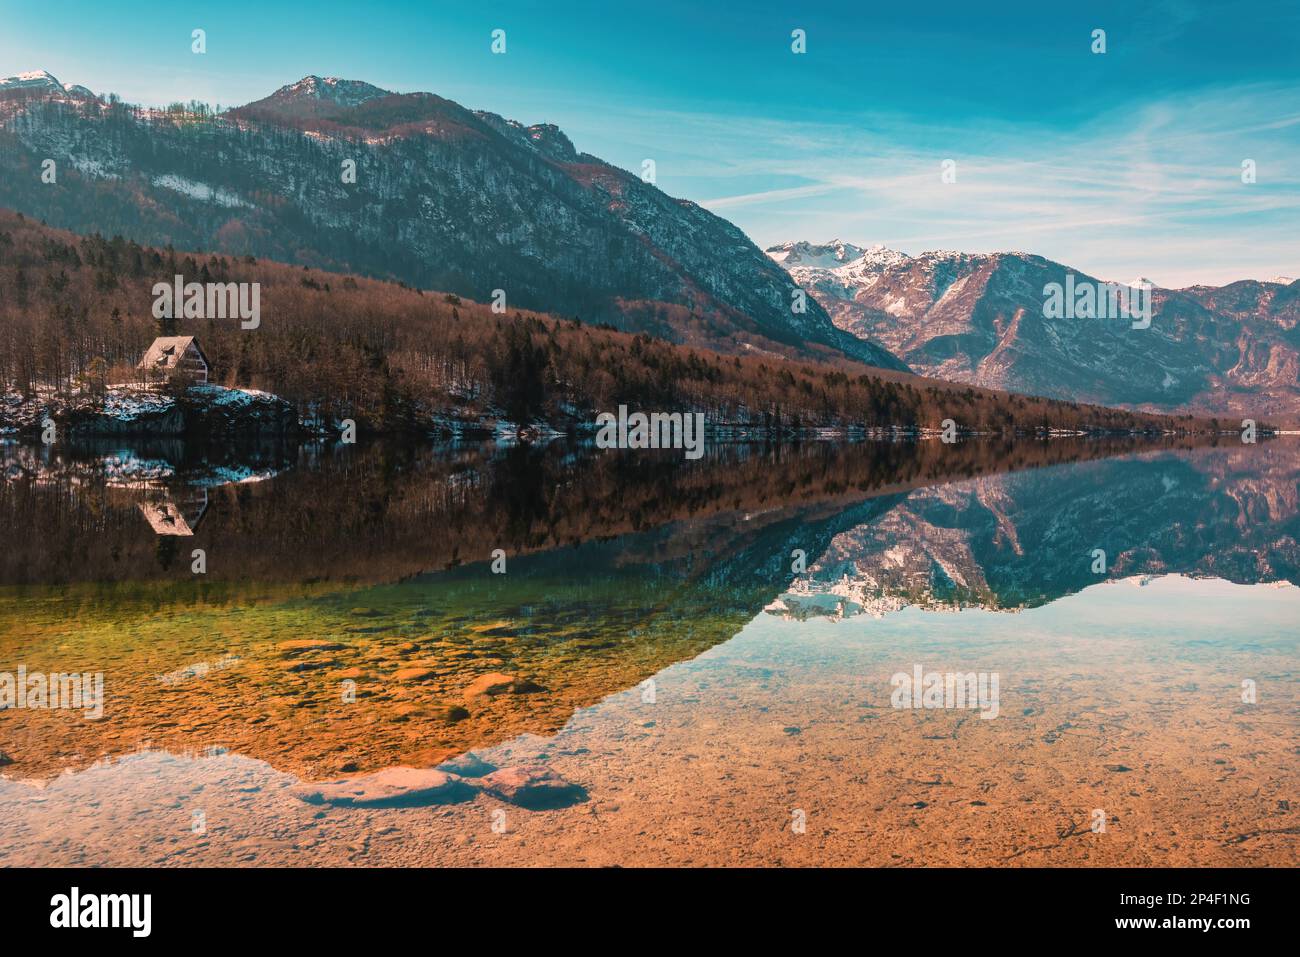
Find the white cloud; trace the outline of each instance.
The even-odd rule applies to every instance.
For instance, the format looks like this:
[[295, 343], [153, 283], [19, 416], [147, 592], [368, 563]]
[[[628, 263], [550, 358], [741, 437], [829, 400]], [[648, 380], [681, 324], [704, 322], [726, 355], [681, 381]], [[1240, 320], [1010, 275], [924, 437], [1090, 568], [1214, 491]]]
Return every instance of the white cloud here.
[[[887, 114], [865, 114], [850, 120], [782, 120], [726, 115], [644, 111], [624, 118], [657, 159], [661, 185], [669, 192], [694, 198], [743, 227], [761, 246], [786, 239], [840, 237], [866, 244], [879, 241], [915, 252], [934, 247], [982, 251], [1016, 249], [1040, 253], [1099, 276], [1150, 275], [1171, 286], [1300, 272], [1300, 114], [1295, 88], [1259, 85], [1201, 91], [1117, 109], [1068, 128], [987, 123], [937, 126]], [[957, 183], [941, 183], [940, 162], [949, 157], [957, 162]], [[1257, 163], [1258, 182], [1242, 184], [1239, 164], [1249, 158]]]

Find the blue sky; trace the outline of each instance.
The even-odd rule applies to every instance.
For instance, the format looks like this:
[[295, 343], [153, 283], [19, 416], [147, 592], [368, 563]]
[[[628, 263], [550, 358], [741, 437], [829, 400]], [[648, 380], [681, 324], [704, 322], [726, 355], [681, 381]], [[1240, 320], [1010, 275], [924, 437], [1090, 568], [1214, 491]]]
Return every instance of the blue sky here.
[[[308, 73], [363, 79], [397, 91], [427, 90], [529, 123], [556, 122], [582, 149], [633, 171], [654, 158], [661, 189], [696, 200], [741, 226], [760, 246], [797, 238], [879, 242], [913, 253], [941, 247], [975, 252], [1015, 249], [1039, 253], [1108, 279], [1146, 276], [1167, 285], [1300, 274], [1300, 4], [1288, 2], [1016, 3], [828, 3], [812, 6], [756, 1], [723, 10], [674, 0], [645, 3], [252, 3], [236, 0], [216, 4], [64, 2], [54, 6], [5, 1], [0, 10], [0, 75], [45, 68], [63, 80], [149, 104], [195, 99], [226, 105], [248, 102]], [[207, 30], [207, 54], [190, 52], [191, 29]], [[507, 54], [490, 53], [490, 33], [506, 29]], [[790, 33], [806, 30], [807, 54], [791, 53]], [[1107, 53], [1091, 53], [1092, 30], [1106, 30]], [[1241, 163], [1255, 160], [1258, 181], [1242, 184]], [[956, 161], [956, 183], [940, 181], [945, 158]]]

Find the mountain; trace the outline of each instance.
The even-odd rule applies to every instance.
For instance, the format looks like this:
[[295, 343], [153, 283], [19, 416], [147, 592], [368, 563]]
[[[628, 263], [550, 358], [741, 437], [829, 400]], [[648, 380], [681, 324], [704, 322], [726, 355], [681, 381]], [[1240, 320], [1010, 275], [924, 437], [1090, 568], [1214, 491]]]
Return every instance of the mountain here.
[[[486, 301], [505, 295], [506, 308], [538, 309], [728, 352], [855, 360], [900, 371], [907, 368], [882, 348], [837, 329], [817, 302], [794, 312], [797, 290], [790, 277], [735, 226], [685, 199], [674, 199], [635, 175], [579, 151], [557, 127], [546, 124], [528, 126], [427, 93], [395, 94], [360, 81], [308, 76], [253, 103], [216, 115], [200, 105], [145, 109], [74, 96], [45, 73], [5, 80], [15, 92], [0, 99], [0, 204], [78, 232], [120, 233], [139, 242], [254, 256], [395, 280]], [[41, 163], [56, 159], [57, 183], [42, 182]]]
[[86, 87], [72, 84], [63, 84], [52, 75], [43, 70], [24, 73], [14, 76], [0, 79], [0, 101], [36, 97], [53, 97], [62, 100], [95, 100], [94, 94]]
[[1220, 287], [1198, 286], [1174, 291], [1153, 285], [1151, 327], [1135, 330], [1127, 319], [1049, 319], [1044, 316], [1044, 287], [1074, 274], [1076, 283], [1099, 280], [1043, 257], [1016, 252], [980, 255], [933, 251], [915, 257], [880, 247], [864, 250], [836, 241], [830, 244], [785, 243], [767, 251], [828, 310], [837, 327], [880, 343], [921, 374], [999, 389], [1160, 411], [1182, 411], [1250, 417], [1300, 417], [1300, 284], [1284, 285], [1247, 280]]
[[892, 265], [907, 259], [907, 255], [878, 244], [865, 249], [836, 239], [824, 244], [817, 245], [803, 241], [788, 243], [767, 249], [768, 256], [792, 272], [795, 267], [818, 269], [832, 269], [856, 262], [864, 266], [882, 267]]
[[251, 111], [259, 109], [265, 112], [283, 111], [287, 113], [300, 115], [312, 109], [308, 104], [314, 104], [318, 115], [335, 110], [340, 111], [359, 106], [368, 101], [394, 95], [390, 92], [363, 81], [347, 80], [334, 77], [321, 77], [310, 75], [295, 83], [284, 86], [268, 97], [244, 109]]

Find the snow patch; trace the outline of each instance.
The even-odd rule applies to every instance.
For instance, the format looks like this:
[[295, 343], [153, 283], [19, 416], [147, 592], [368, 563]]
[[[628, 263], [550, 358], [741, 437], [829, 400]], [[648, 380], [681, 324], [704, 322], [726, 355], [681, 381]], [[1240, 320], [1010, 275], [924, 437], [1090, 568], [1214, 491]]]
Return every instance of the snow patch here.
[[163, 174], [152, 179], [154, 185], [181, 193], [203, 202], [214, 201], [218, 204], [228, 208], [251, 207], [251, 205], [235, 194], [219, 187], [214, 189], [206, 184], [189, 180], [175, 174]]
[[117, 174], [109, 172], [102, 161], [83, 156], [73, 156], [70, 161], [74, 168], [83, 175], [91, 178], [102, 179], [118, 179]]

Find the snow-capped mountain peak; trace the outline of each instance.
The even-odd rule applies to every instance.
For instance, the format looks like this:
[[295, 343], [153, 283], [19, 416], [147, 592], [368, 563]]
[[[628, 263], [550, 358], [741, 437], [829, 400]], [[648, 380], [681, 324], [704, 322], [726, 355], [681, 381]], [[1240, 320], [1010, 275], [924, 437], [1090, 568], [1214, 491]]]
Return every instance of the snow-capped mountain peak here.
[[325, 100], [345, 107], [356, 106], [373, 99], [388, 96], [392, 93], [363, 81], [308, 75], [295, 83], [286, 85], [278, 89], [270, 98], [274, 100]]
[[1057, 322], [1046, 313], [1046, 291], [1051, 285], [1068, 286], [1071, 274], [1080, 290], [1098, 281], [1082, 271], [1032, 254], [931, 251], [872, 267], [869, 251], [856, 261], [828, 268], [782, 262], [794, 280], [824, 307], [840, 330], [883, 345], [923, 375], [991, 388], [1108, 405], [1154, 405], [1167, 409], [1222, 412], [1266, 406], [1270, 414], [1298, 414], [1300, 398], [1295, 382], [1296, 348], [1285, 336], [1295, 327], [1297, 300], [1273, 287], [1234, 285], [1229, 293], [1212, 286], [1170, 291], [1144, 276], [1114, 285], [1158, 289], [1150, 302], [1149, 332], [1138, 333], [1124, 316]]
[[95, 99], [95, 94], [86, 87], [75, 84], [64, 84], [46, 70], [36, 70], [21, 73], [0, 79], [0, 97], [8, 94], [22, 96], [40, 95], [78, 99]]
[[38, 70], [20, 73], [16, 75], [0, 79], [0, 88], [8, 89], [19, 88], [57, 88], [62, 89], [63, 85], [51, 74], [43, 70]]
[[766, 251], [768, 256], [788, 270], [803, 272], [817, 272], [832, 271], [855, 275], [881, 270], [909, 260], [909, 255], [879, 244], [864, 248], [838, 239], [819, 244], [802, 241], [789, 242], [770, 247]]
[[6, 92], [14, 90], [52, 91], [64, 92], [66, 87], [51, 74], [43, 70], [26, 72], [0, 79], [0, 92]]
[[765, 251], [773, 260], [786, 267], [800, 266], [818, 268], [835, 268], [862, 256], [865, 250], [837, 239], [833, 239], [826, 243], [816, 244], [805, 241], [788, 242], [770, 247]]
[[884, 268], [908, 261], [911, 257], [907, 254], [880, 244], [874, 244], [861, 252], [861, 256], [853, 263], [847, 264], [852, 267], [871, 268]]

